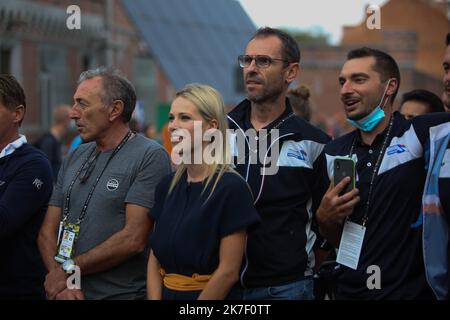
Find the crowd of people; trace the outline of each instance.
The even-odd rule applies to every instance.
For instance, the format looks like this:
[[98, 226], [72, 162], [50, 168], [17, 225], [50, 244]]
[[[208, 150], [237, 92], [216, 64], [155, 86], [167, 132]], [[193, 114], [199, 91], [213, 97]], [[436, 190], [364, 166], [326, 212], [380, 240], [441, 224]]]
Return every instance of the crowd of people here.
[[[171, 139], [170, 152], [158, 143], [131, 130], [130, 123], [136, 102], [136, 93], [132, 83], [116, 69], [102, 67], [83, 72], [79, 78], [72, 107], [62, 106], [55, 109], [53, 128], [33, 148], [19, 131], [27, 109], [24, 91], [13, 75], [0, 75], [0, 271], [0, 299], [95, 299], [155, 299], [312, 300], [318, 298], [316, 277], [324, 260], [333, 260], [330, 297], [338, 299], [449, 299], [450, 275], [449, 219], [450, 215], [450, 32], [446, 39], [442, 98], [420, 88], [404, 94], [398, 112], [393, 105], [400, 86], [400, 71], [395, 59], [386, 52], [366, 47], [351, 49], [336, 79], [340, 85], [340, 98], [348, 122], [356, 129], [334, 140], [311, 123], [310, 93], [307, 87], [290, 88], [300, 73], [300, 50], [295, 40], [283, 31], [267, 27], [257, 30], [236, 62], [242, 67], [247, 97], [227, 114], [220, 93], [209, 85], [189, 84], [177, 92], [172, 102], [165, 134]], [[73, 120], [82, 142], [62, 159], [60, 139], [70, 127]], [[335, 183], [336, 159], [350, 160], [354, 172], [347, 172], [345, 178]], [[379, 270], [379, 276], [370, 286], [371, 270]]]

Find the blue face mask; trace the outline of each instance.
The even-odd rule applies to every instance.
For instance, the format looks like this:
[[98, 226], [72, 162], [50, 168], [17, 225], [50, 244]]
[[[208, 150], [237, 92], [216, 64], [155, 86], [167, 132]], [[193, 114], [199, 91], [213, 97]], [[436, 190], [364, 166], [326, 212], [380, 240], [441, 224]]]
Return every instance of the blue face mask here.
[[389, 80], [382, 97], [379, 104], [377, 106], [370, 114], [363, 118], [358, 120], [347, 119], [348, 122], [354, 126], [362, 131], [367, 132], [371, 132], [385, 116], [385, 113], [381, 105], [383, 104], [383, 108], [387, 100], [383, 103], [384, 98], [385, 98], [388, 87], [391, 80], [390, 78]]
[[359, 129], [365, 132], [371, 132], [377, 125], [385, 116], [385, 113], [383, 109], [382, 110], [379, 104], [369, 115], [362, 119], [358, 120], [347, 119], [348, 122]]

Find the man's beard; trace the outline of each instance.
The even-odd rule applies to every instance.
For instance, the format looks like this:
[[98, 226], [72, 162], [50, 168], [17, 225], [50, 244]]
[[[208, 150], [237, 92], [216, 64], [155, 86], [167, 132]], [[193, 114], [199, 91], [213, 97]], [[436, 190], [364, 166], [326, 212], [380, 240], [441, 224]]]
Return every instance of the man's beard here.
[[358, 121], [365, 118], [371, 114], [380, 104], [380, 102], [381, 98], [367, 97], [359, 97], [360, 102], [360, 112], [351, 116], [346, 112], [346, 114], [347, 118], [351, 120]]
[[247, 91], [247, 97], [251, 102], [256, 103], [271, 102], [276, 101], [281, 94], [282, 94], [283, 90], [282, 86], [270, 86], [272, 87], [267, 87], [263, 88], [262, 92], [251, 94]]

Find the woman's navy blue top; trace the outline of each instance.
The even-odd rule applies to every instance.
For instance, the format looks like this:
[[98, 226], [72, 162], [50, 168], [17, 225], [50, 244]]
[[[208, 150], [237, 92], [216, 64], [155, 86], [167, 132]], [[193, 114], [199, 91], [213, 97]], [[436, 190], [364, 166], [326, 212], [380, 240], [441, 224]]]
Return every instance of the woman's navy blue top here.
[[155, 205], [150, 212], [150, 216], [155, 222], [155, 227], [150, 239], [150, 245], [162, 268], [168, 273], [175, 273], [190, 276], [195, 273], [203, 275], [211, 275], [219, 265], [219, 251], [221, 239], [226, 236], [245, 229], [259, 222], [259, 216], [253, 205], [253, 199], [250, 189], [244, 180], [235, 173], [227, 172], [220, 179], [211, 196], [210, 193], [215, 181], [215, 177], [204, 191], [204, 182], [192, 183], [187, 183], [187, 173], [185, 172], [169, 195], [168, 190], [174, 173], [162, 179], [156, 189], [155, 196]]

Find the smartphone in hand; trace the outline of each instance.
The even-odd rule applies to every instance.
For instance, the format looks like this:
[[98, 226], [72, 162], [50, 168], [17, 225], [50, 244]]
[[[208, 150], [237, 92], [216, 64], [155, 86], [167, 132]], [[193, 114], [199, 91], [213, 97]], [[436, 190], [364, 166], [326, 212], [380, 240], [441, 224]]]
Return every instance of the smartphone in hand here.
[[335, 187], [341, 180], [348, 176], [351, 178], [350, 184], [349, 182], [344, 189], [339, 195], [340, 196], [351, 191], [351, 190], [355, 188], [355, 163], [353, 159], [346, 157], [336, 157], [334, 161], [334, 168], [333, 183]]

